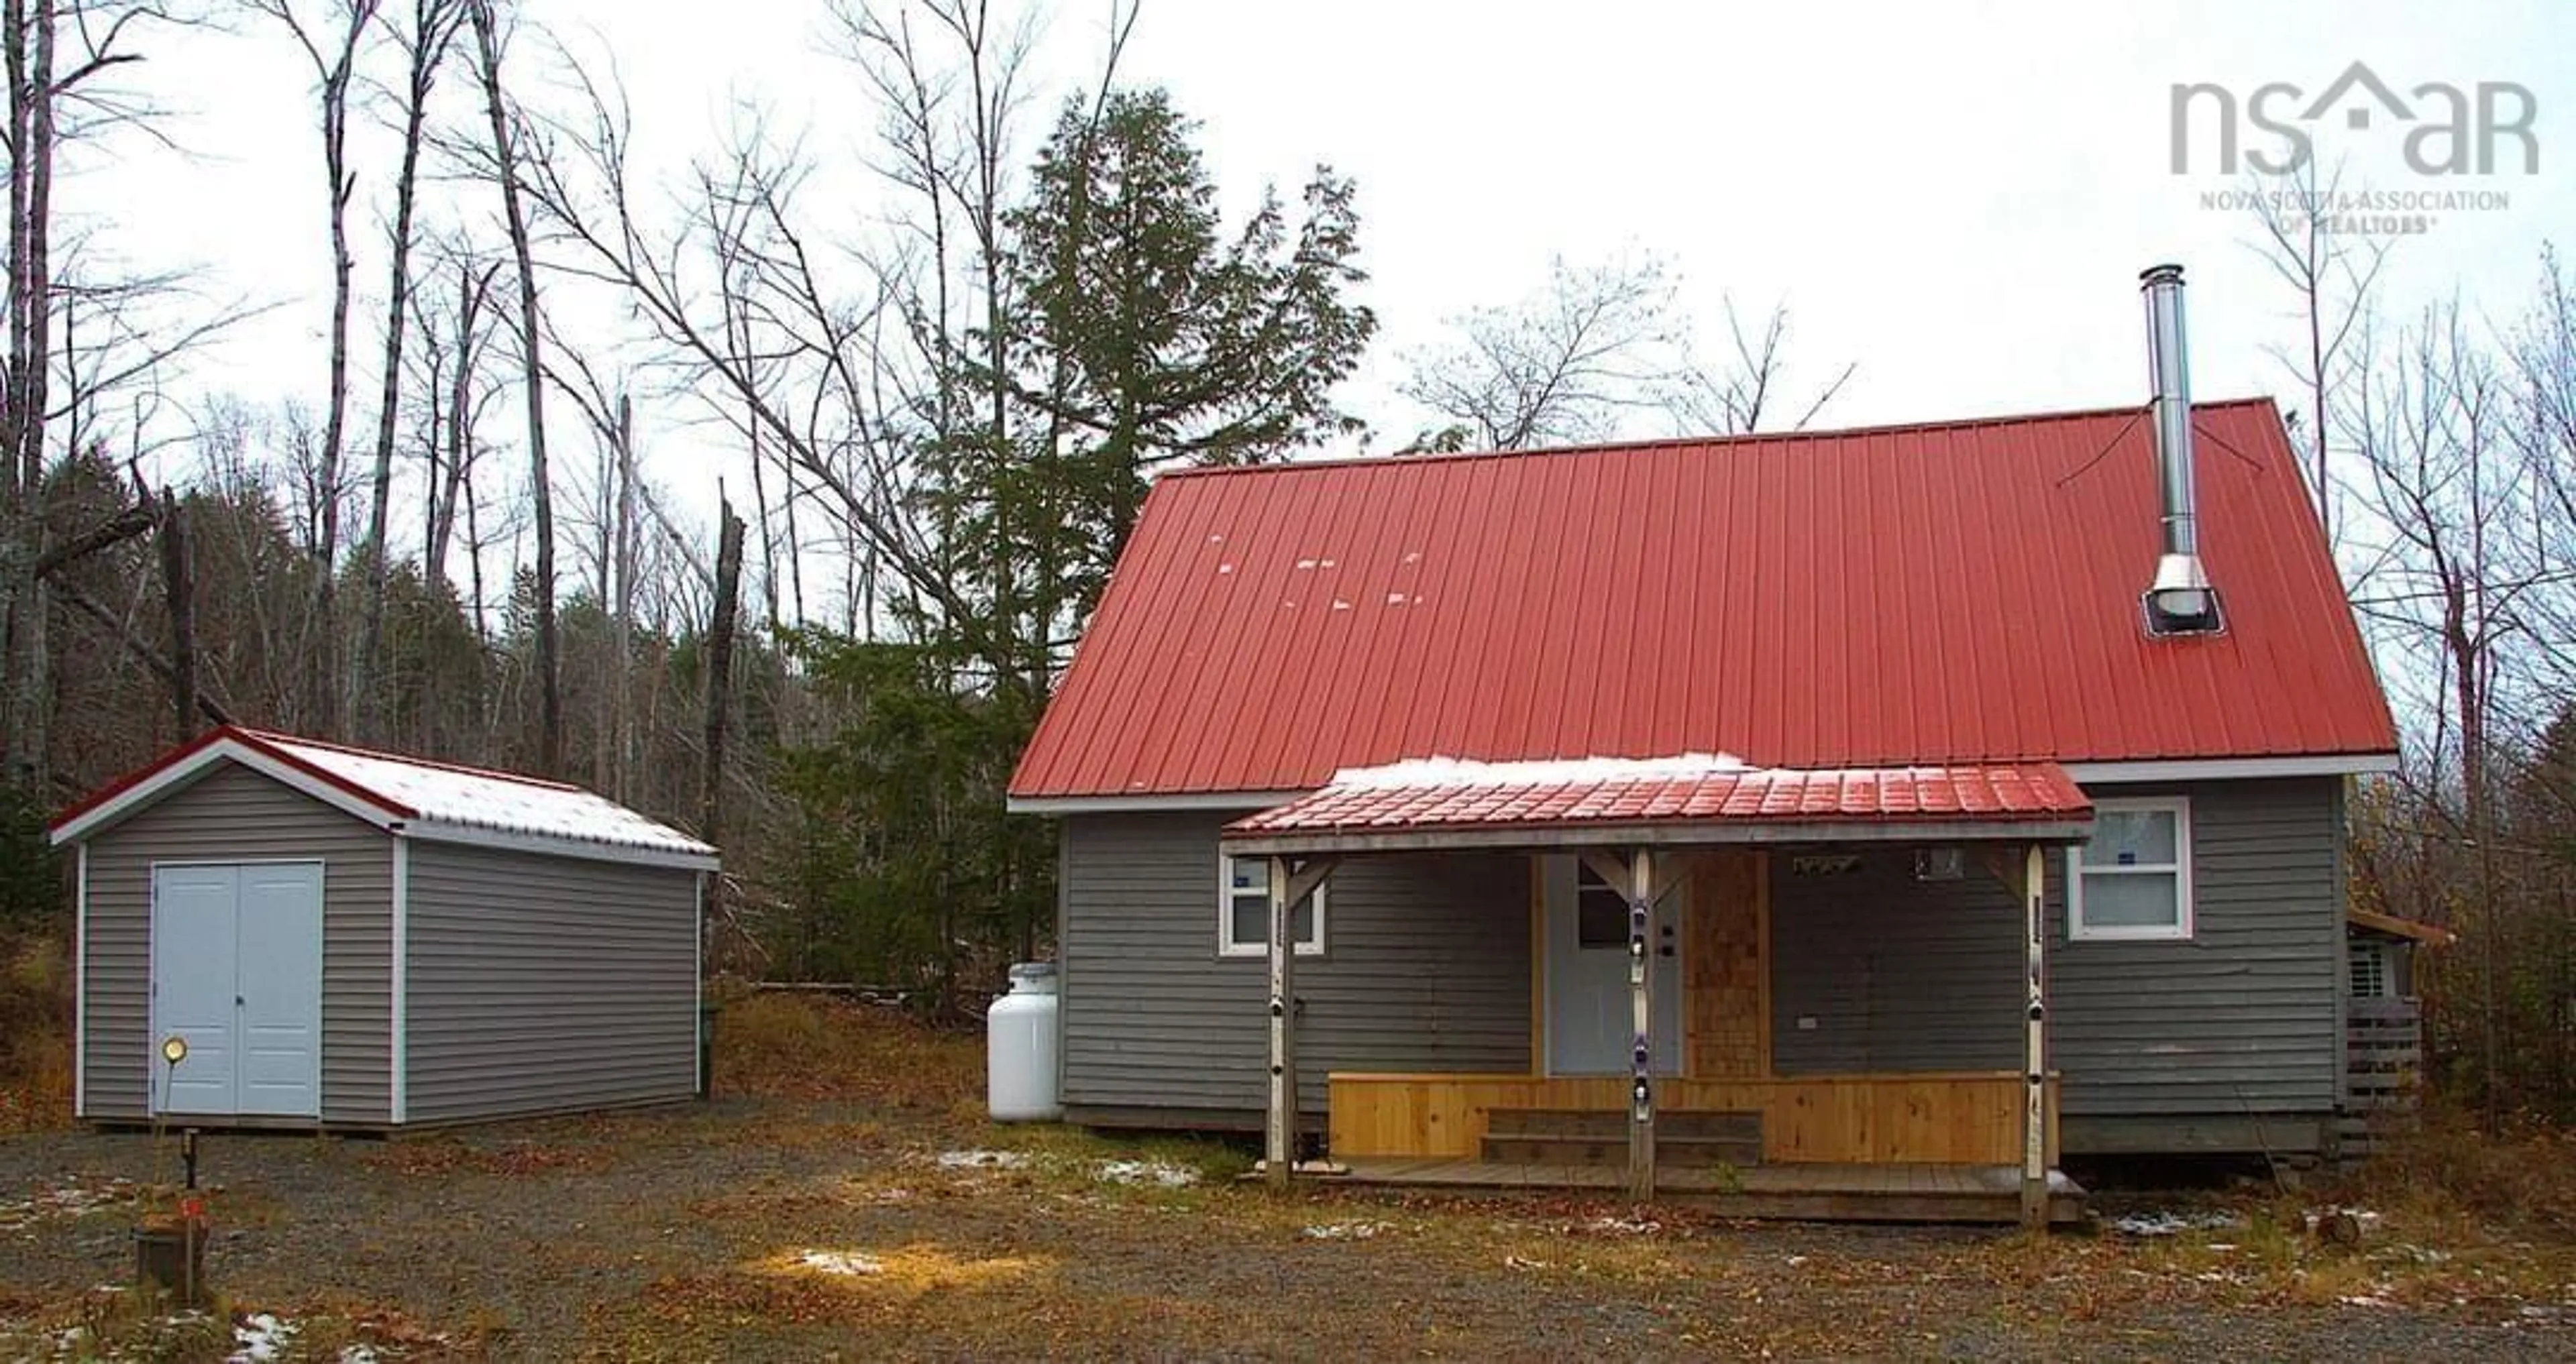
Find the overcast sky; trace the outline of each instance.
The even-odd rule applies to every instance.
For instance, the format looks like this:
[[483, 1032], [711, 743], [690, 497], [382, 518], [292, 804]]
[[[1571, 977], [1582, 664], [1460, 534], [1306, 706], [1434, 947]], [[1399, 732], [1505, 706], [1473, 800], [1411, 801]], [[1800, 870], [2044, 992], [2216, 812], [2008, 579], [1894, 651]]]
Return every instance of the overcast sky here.
[[[1132, 82], [1162, 84], [1199, 120], [1208, 163], [1235, 205], [1272, 180], [1291, 190], [1320, 160], [1357, 179], [1367, 288], [1383, 331], [1345, 401], [1389, 442], [1422, 424], [1391, 388], [1405, 354], [1463, 308], [1513, 300], [1539, 283], [1552, 254], [1583, 263], [1631, 250], [1661, 253], [1681, 271], [1693, 309], [1713, 327], [1723, 293], [1756, 310], [1784, 301], [1793, 317], [1792, 379], [1858, 366], [1826, 424], [1859, 424], [2138, 402], [2145, 384], [2135, 273], [2159, 259], [2188, 266], [2195, 387], [2203, 398], [2290, 391], [2267, 346], [2290, 340], [2290, 299], [2247, 249], [2248, 218], [2201, 202], [2229, 178], [2169, 172], [2169, 90], [2177, 80], [2319, 92], [2358, 59], [2403, 93], [2425, 83], [2517, 82], [2536, 97], [2541, 173], [2431, 179], [2404, 167], [2388, 119], [2337, 144], [2372, 188], [2500, 191], [2509, 205], [2436, 213], [2428, 231], [2399, 239], [2384, 286], [2387, 306], [2402, 313], [2449, 292], [2500, 322], [2520, 311], [2544, 243], [2576, 220], [2576, 9], [2563, 4], [1558, 4], [1148, 1], [1124, 70]], [[318, 403], [329, 286], [307, 67], [282, 32], [246, 20], [237, 32], [161, 43], [146, 68], [192, 158], [140, 148], [82, 175], [63, 196], [73, 210], [113, 221], [124, 253], [145, 264], [202, 263], [215, 286], [286, 304], [200, 367], [197, 383], [266, 402], [296, 392]], [[856, 156], [872, 119], [844, 69], [820, 54], [817, 1], [525, 0], [530, 19], [612, 49], [640, 108], [646, 156], [673, 167], [701, 148], [747, 91], [816, 129], [816, 150]], [[1070, 3], [1048, 21], [1044, 76], [1078, 80], [1100, 48], [1105, 4]], [[654, 475], [703, 506], [712, 432], [664, 431], [649, 441]], [[373, 133], [357, 150], [362, 198], [387, 178], [391, 147]], [[362, 228], [358, 279], [372, 290], [383, 266], [374, 217]], [[374, 305], [361, 301], [360, 349], [373, 349]]]

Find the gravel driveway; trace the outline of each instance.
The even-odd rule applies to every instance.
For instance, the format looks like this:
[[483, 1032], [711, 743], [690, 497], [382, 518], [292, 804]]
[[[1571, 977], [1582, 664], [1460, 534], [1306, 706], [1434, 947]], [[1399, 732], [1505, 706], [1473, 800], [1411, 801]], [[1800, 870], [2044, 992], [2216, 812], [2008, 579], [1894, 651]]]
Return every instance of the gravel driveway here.
[[[997, 1129], [951, 1114], [784, 1100], [729, 1100], [710, 1107], [523, 1125], [397, 1142], [233, 1135], [207, 1138], [204, 1169], [218, 1231], [209, 1266], [232, 1317], [265, 1311], [286, 1326], [277, 1358], [966, 1358], [1014, 1356], [1551, 1358], [1732, 1356], [1926, 1358], [2576, 1358], [2576, 1285], [2567, 1248], [2505, 1241], [2445, 1249], [2416, 1243], [2397, 1225], [2363, 1252], [2324, 1251], [2254, 1225], [2224, 1223], [2169, 1238], [2055, 1237], [1925, 1229], [1739, 1225], [1589, 1202], [1405, 1200], [1319, 1190], [1283, 1200], [1221, 1180], [1232, 1154], [1170, 1144], [1131, 1151], [1057, 1129]], [[176, 1178], [175, 1144], [144, 1136], [79, 1134], [0, 1140], [0, 1360], [98, 1351], [220, 1356], [237, 1344], [225, 1319], [185, 1337], [152, 1337], [150, 1316], [97, 1291], [127, 1276], [131, 1189]]]

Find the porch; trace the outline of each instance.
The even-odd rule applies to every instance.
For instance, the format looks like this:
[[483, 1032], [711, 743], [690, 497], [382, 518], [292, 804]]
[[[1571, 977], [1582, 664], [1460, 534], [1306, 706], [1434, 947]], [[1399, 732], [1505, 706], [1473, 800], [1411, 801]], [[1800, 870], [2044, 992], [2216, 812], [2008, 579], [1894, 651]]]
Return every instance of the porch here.
[[[1270, 1178], [1286, 1180], [1297, 1134], [1295, 914], [1350, 859], [1417, 852], [1509, 852], [1530, 859], [1530, 1060], [1526, 1072], [1332, 1071], [1325, 1085], [1324, 1128], [1332, 1163], [1357, 1181], [1464, 1189], [1595, 1188], [1723, 1203], [1742, 1216], [2053, 1222], [2079, 1215], [2081, 1193], [2057, 1171], [2057, 1082], [2044, 1071], [2043, 850], [2089, 836], [2091, 807], [2060, 771], [1992, 768], [1810, 773], [1726, 769], [1689, 780], [1516, 792], [1505, 786], [1324, 792], [1230, 826], [1221, 841], [1238, 862], [1262, 858], [1271, 912]], [[1931, 995], [1863, 1023], [1774, 1012], [1774, 878], [1826, 878], [1867, 864], [1881, 876], [1900, 862], [1913, 868], [1904, 903], [1932, 915], [1966, 902], [1956, 887], [1924, 889], [1913, 881], [1975, 882], [1979, 975], [1965, 982], [1913, 971]], [[1978, 1070], [1922, 1064], [1966, 1018]], [[1865, 1026], [1879, 1066], [1838, 1072], [1824, 1067]], [[1806, 902], [1833, 895], [1820, 879], [1800, 881]], [[1823, 919], [1791, 927], [1813, 940]]]

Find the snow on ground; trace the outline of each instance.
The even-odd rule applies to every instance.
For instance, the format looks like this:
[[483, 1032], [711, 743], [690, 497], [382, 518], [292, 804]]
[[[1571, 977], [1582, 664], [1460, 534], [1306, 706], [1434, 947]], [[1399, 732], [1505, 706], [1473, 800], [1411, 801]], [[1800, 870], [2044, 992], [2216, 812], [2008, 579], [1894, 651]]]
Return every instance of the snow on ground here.
[[1675, 780], [1748, 770], [1746, 762], [1727, 754], [1687, 753], [1648, 759], [1594, 758], [1492, 762], [1438, 757], [1405, 760], [1380, 766], [1342, 769], [1332, 778], [1332, 786], [1367, 788], [1473, 786], [1560, 785], [1632, 780]]
[[233, 1334], [237, 1349], [227, 1357], [227, 1364], [266, 1364], [279, 1358], [298, 1328], [271, 1313], [250, 1313], [236, 1323]]
[[1026, 1168], [1030, 1157], [1024, 1152], [969, 1149], [941, 1152], [937, 1158], [938, 1167], [945, 1169], [982, 1169], [1017, 1170]]
[[1149, 1184], [1167, 1188], [1189, 1187], [1200, 1182], [1200, 1172], [1195, 1168], [1160, 1160], [1141, 1159], [1104, 1161], [1096, 1170], [1096, 1178], [1105, 1182], [1124, 1184]]
[[116, 1179], [97, 1183], [74, 1182], [60, 1186], [40, 1188], [25, 1198], [0, 1201], [0, 1232], [27, 1231], [46, 1221], [58, 1218], [76, 1218], [111, 1204], [132, 1199], [136, 1188], [130, 1180]]
[[1362, 1240], [1371, 1239], [1391, 1229], [1391, 1224], [1377, 1221], [1347, 1221], [1308, 1225], [1302, 1228], [1301, 1234], [1304, 1238], [1323, 1240]]
[[843, 1276], [861, 1276], [882, 1273], [883, 1263], [873, 1256], [853, 1251], [827, 1250], [807, 1250], [798, 1257], [798, 1263], [803, 1267], [827, 1274]]
[[2241, 1219], [2232, 1214], [2221, 1212], [2190, 1212], [2155, 1211], [2129, 1214], [2108, 1220], [2107, 1227], [2124, 1235], [2143, 1237], [2173, 1236], [2188, 1231], [2230, 1228], [2242, 1225]]

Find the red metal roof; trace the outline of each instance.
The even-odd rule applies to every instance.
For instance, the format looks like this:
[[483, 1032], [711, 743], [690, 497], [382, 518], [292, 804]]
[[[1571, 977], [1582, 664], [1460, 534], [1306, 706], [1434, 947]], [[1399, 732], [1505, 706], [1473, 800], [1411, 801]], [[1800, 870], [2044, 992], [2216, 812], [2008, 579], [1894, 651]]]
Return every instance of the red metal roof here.
[[1087, 635], [1011, 783], [1014, 797], [1290, 791], [1322, 786], [1336, 770], [1433, 755], [1493, 760], [1727, 752], [1758, 766], [1812, 768], [2393, 753], [2397, 738], [2275, 408], [2266, 400], [2196, 407], [2202, 557], [2225, 605], [2227, 631], [2213, 637], [2149, 638], [2138, 604], [2160, 550], [2151, 427], [2140, 409], [1854, 431], [1635, 444], [1550, 452], [1330, 462], [1177, 473], [1158, 480]]
[[1230, 824], [1229, 835], [1441, 829], [1560, 828], [1578, 825], [1698, 822], [1877, 823], [1961, 823], [2087, 818], [2092, 804], [2057, 764], [2039, 764], [1934, 768], [1801, 770], [1781, 769], [1714, 770], [1690, 775], [1612, 775], [1556, 780], [1515, 779], [1506, 767], [1492, 777], [1420, 782], [1343, 781]]

